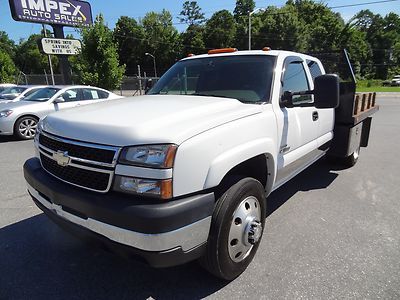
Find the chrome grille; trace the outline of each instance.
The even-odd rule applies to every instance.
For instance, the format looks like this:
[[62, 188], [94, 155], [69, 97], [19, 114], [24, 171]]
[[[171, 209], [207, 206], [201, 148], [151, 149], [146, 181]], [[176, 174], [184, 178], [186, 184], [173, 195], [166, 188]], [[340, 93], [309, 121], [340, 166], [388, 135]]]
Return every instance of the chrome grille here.
[[[38, 145], [42, 167], [49, 173], [55, 177], [63, 181], [79, 187], [98, 192], [106, 192], [110, 189], [114, 173], [116, 161], [120, 148], [116, 147], [99, 145], [66, 139], [41, 132], [38, 138]], [[63, 161], [58, 161], [61, 154]]]

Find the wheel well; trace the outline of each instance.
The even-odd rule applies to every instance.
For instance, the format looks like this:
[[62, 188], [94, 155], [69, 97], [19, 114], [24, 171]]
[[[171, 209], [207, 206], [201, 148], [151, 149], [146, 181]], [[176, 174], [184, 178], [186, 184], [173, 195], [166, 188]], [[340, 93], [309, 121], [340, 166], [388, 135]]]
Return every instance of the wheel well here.
[[262, 154], [245, 161], [232, 168], [224, 177], [221, 181], [216, 190], [217, 195], [222, 195], [228, 188], [241, 179], [245, 177], [249, 177], [253, 178], [257, 180], [265, 187], [267, 183], [268, 172], [267, 167], [267, 160], [266, 155]]
[[36, 119], [38, 122], [40, 118], [35, 115], [31, 114], [25, 114], [27, 115], [23, 115], [17, 118], [17, 120], [15, 122], [13, 128], [14, 126], [14, 131], [16, 126], [16, 125], [18, 122], [20, 120], [25, 117], [32, 117]]

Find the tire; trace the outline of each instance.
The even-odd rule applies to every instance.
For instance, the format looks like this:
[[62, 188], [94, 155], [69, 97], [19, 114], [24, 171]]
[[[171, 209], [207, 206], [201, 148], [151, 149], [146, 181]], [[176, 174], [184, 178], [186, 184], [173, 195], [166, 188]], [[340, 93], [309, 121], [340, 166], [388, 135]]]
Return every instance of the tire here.
[[231, 186], [217, 201], [212, 218], [212, 222], [205, 255], [200, 260], [202, 266], [215, 276], [225, 280], [232, 280], [244, 272], [252, 260], [257, 250], [261, 240], [264, 228], [266, 215], [266, 207], [265, 192], [263, 187], [260, 182], [252, 178], [244, 178]]
[[333, 164], [342, 166], [348, 168], [353, 167], [357, 162], [359, 157], [360, 149], [360, 145], [351, 155], [347, 157], [343, 157], [327, 156], [328, 161]]
[[342, 164], [347, 167], [352, 167], [357, 163], [359, 156], [360, 151], [360, 147], [358, 147], [351, 155], [343, 159]]
[[38, 118], [37, 118], [33, 116], [26, 116], [19, 118], [16, 122], [14, 128], [14, 134], [17, 138], [25, 140], [31, 139], [35, 136], [36, 129], [38, 122]]

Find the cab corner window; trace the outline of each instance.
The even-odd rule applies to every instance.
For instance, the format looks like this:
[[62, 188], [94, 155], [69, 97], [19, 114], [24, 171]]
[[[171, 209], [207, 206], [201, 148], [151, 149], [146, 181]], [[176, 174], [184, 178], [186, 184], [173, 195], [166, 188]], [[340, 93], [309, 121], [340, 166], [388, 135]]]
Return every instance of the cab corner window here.
[[[285, 71], [282, 84], [283, 82], [282, 95], [286, 91], [294, 92], [307, 91], [310, 89], [306, 75], [303, 65], [301, 61], [293, 61], [286, 65]], [[293, 105], [297, 105], [307, 103], [313, 103], [312, 95], [293, 95], [292, 99]]]

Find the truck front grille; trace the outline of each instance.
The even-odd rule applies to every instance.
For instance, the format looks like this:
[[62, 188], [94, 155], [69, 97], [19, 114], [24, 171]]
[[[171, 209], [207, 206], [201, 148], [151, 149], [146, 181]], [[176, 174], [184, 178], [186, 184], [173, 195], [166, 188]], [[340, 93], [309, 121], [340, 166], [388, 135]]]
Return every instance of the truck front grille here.
[[[120, 149], [116, 147], [99, 145], [65, 139], [42, 132], [39, 136], [37, 145], [39, 150], [42, 167], [49, 173], [55, 177], [63, 181], [79, 187], [99, 192], [106, 192], [110, 189], [115, 169], [116, 159]], [[59, 161], [60, 155], [62, 161]]]
[[43, 168], [48, 172], [58, 178], [73, 184], [76, 185], [98, 191], [107, 191], [110, 179], [110, 174], [104, 173], [100, 173], [95, 171], [87, 170], [71, 166], [62, 167], [58, 165], [56, 161], [42, 154], [40, 156]]
[[43, 146], [49, 149], [56, 151], [68, 151], [70, 156], [78, 157], [89, 160], [111, 164], [113, 161], [115, 155], [115, 151], [106, 149], [103, 149], [67, 143], [62, 141], [51, 138], [40, 133], [39, 139], [39, 143]]

